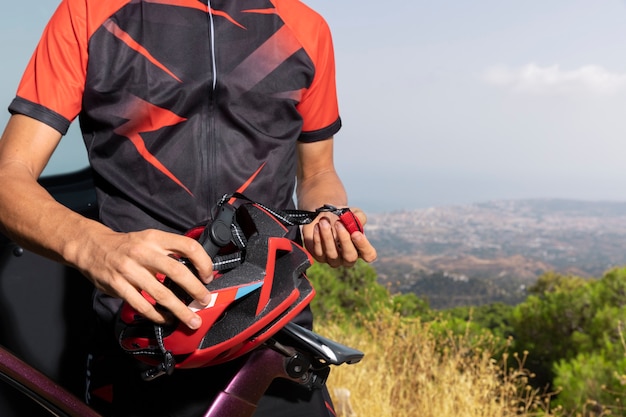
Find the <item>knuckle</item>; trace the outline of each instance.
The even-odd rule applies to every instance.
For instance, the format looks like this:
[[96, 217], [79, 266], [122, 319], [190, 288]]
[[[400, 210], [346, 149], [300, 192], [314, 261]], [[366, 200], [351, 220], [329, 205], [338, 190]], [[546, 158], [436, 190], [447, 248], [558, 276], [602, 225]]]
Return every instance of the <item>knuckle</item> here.
[[160, 302], [167, 300], [167, 298], [171, 295], [172, 295], [171, 291], [164, 286], [162, 285], [158, 285], [154, 286], [150, 291], [150, 295], [156, 300]]
[[332, 268], [338, 268], [342, 266], [342, 263], [336, 260], [329, 260], [328, 263]]
[[377, 254], [376, 250], [373, 250], [365, 256], [362, 258], [368, 262], [374, 262], [377, 258]]
[[128, 256], [129, 257], [125, 259], [129, 262], [131, 261], [128, 258], [135, 259], [141, 259], [143, 253], [142, 250], [141, 246], [131, 243], [127, 245], [126, 246], [126, 252]]
[[173, 279], [176, 277], [183, 277], [190, 272], [188, 266], [184, 263], [175, 258], [171, 257], [170, 260], [170, 265], [167, 267], [172, 268], [168, 271], [171, 278]]
[[195, 298], [202, 297], [207, 291], [206, 289], [200, 280], [196, 279], [193, 280], [186, 285], [185, 284], [185, 289], [189, 294], [190, 295]]
[[152, 306], [142, 303], [133, 307], [140, 315], [147, 317], [150, 317], [152, 312], [154, 309]]
[[186, 252], [190, 255], [203, 255], [205, 251], [204, 250], [204, 249], [198, 241], [194, 239], [189, 238], [185, 238], [183, 243], [183, 247]]
[[327, 263], [326, 257], [316, 253], [313, 253], [312, 255], [315, 260], [316, 261], [322, 263]]
[[132, 235], [134, 236], [141, 236], [141, 239], [145, 239], [154, 240], [158, 238], [161, 233], [161, 232], [155, 229], [147, 229]]
[[348, 264], [353, 265], [358, 260], [358, 256], [359, 257], [357, 252], [350, 252], [345, 254], [344, 255], [344, 262]]
[[130, 275], [130, 271], [132, 270], [135, 263], [134, 259], [131, 255], [131, 257], [122, 257], [116, 260], [116, 268], [120, 273], [122, 276], [126, 276]]

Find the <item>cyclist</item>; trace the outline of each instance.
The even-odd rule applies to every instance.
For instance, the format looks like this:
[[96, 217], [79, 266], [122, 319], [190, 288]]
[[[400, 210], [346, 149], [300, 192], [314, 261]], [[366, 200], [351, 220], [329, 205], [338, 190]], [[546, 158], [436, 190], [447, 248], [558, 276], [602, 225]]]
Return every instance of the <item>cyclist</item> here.
[[[214, 392], [235, 367], [231, 364], [182, 372], [146, 384], [139, 379], [130, 359], [120, 353], [111, 328], [122, 300], [156, 324], [176, 318], [193, 330], [200, 326], [200, 318], [154, 277], [158, 273], [168, 276], [202, 305], [207, 305], [211, 296], [203, 284], [212, 278], [212, 260], [196, 241], [181, 233], [211, 216], [211, 209], [224, 194], [242, 190], [250, 198], [275, 207], [292, 208], [294, 189], [300, 209], [312, 210], [324, 204], [347, 206], [347, 196], [333, 165], [333, 137], [341, 127], [335, 89], [333, 50], [328, 26], [319, 15], [297, 0], [110, 0], [63, 0], [46, 28], [9, 108], [12, 114], [0, 141], [0, 221], [1, 231], [28, 249], [76, 267], [96, 286], [94, 305], [99, 328], [98, 351], [91, 359], [89, 399], [104, 398], [112, 401], [112, 411], [102, 409], [106, 414], [124, 416], [197, 415], [211, 400]], [[100, 221], [84, 218], [55, 202], [36, 181], [61, 138], [75, 117], [79, 117], [98, 196]], [[349, 233], [334, 216], [324, 215], [301, 229], [305, 246], [316, 260], [335, 266], [352, 265], [359, 257], [372, 262], [377, 253], [362, 232]], [[257, 415], [319, 416], [330, 406], [319, 392], [300, 392], [295, 384], [276, 383], [261, 402]], [[180, 255], [191, 260], [201, 280], [170, 255]], [[149, 303], [140, 291], [149, 294], [168, 314]], [[311, 326], [310, 311], [296, 319], [302, 324]], [[97, 383], [110, 375], [113, 385]], [[364, 213], [353, 210], [364, 224]]]

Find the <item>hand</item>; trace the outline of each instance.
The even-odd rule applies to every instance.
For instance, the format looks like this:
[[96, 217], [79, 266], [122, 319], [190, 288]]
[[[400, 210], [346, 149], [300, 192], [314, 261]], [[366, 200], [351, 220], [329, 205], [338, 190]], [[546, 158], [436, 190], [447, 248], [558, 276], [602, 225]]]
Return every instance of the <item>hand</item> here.
[[[138, 232], [124, 233], [112, 232], [106, 236], [91, 241], [84, 249], [87, 265], [81, 268], [99, 290], [124, 300], [140, 314], [157, 323], [165, 323], [169, 318], [153, 306], [141, 293], [142, 289], [148, 294], [161, 306], [166, 308], [170, 313], [192, 329], [199, 328], [202, 322], [200, 317], [191, 310], [155, 277], [159, 272], [169, 277], [203, 306], [207, 305], [211, 295], [204, 285], [212, 280], [213, 265], [211, 259], [199, 243], [188, 237], [156, 230], [148, 230]], [[200, 280], [187, 267], [172, 257], [173, 253], [188, 259], [196, 267]]]
[[[303, 233], [305, 246], [316, 261], [327, 263], [332, 267], [349, 266], [353, 266], [360, 257], [367, 262], [373, 262], [377, 256], [376, 250], [371, 244], [363, 233], [357, 231], [350, 234], [343, 224], [339, 221], [337, 216], [327, 213], [323, 213], [317, 218], [315, 222], [309, 225], [303, 226]], [[358, 218], [364, 227], [366, 223], [366, 215], [359, 209], [353, 207], [352, 211]]]

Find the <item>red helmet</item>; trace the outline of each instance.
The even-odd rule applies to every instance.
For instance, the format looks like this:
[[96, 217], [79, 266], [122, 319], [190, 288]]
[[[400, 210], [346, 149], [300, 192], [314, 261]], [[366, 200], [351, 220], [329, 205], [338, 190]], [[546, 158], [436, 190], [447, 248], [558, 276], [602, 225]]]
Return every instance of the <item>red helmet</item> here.
[[[214, 280], [207, 286], [212, 296], [209, 306], [202, 308], [172, 281], [162, 275], [158, 278], [202, 317], [202, 326], [195, 331], [180, 323], [169, 325], [156, 325], [140, 315], [126, 303], [122, 307], [118, 322], [118, 334], [121, 347], [145, 363], [157, 366], [143, 375], [147, 379], [152, 379], [164, 373], [171, 373], [174, 368], [194, 368], [214, 365], [234, 359], [252, 350], [264, 342], [302, 311], [314, 296], [314, 291], [304, 272], [313, 263], [305, 249], [286, 237], [288, 229], [276, 216], [265, 207], [254, 203], [246, 203], [235, 209], [226, 204], [226, 228], [214, 228], [211, 224], [191, 229], [186, 235], [202, 241], [208, 229], [221, 231], [223, 240], [218, 254], [214, 258]], [[144, 292], [145, 297], [155, 304], [154, 300]], [[218, 217], [213, 223], [225, 219]]]

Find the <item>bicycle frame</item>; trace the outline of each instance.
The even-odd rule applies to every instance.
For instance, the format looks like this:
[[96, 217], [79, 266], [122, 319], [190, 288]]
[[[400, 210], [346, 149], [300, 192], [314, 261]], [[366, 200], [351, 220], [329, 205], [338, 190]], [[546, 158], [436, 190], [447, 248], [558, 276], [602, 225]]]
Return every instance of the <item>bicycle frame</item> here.
[[50, 414], [59, 417], [100, 417], [100, 415], [81, 401], [68, 391], [51, 380], [46, 376], [23, 361], [15, 356], [4, 348], [0, 346], [0, 379], [6, 382], [36, 402], [42, 407], [50, 412]]
[[[273, 339], [265, 345], [252, 351], [242, 366], [208, 408], [203, 417], [252, 417], [259, 401], [274, 379], [283, 378], [316, 389], [324, 385], [330, 371], [330, 365], [352, 364], [361, 361], [363, 353], [320, 336], [296, 325], [290, 323], [280, 331], [280, 340]], [[0, 346], [0, 378], [26, 395], [56, 417], [100, 417], [102, 416], [65, 389], [5, 349]], [[296, 347], [284, 344], [285, 339]]]
[[[258, 402], [273, 380], [281, 377], [298, 382], [298, 380], [289, 376], [285, 369], [285, 357], [273, 350], [266, 348], [261, 348], [252, 352], [247, 361], [222, 392], [218, 395], [203, 417], [216, 417], [220, 416], [239, 417], [249, 417], [254, 414]], [[259, 375], [264, 377], [259, 379]]]

